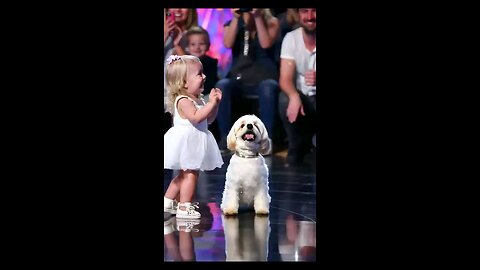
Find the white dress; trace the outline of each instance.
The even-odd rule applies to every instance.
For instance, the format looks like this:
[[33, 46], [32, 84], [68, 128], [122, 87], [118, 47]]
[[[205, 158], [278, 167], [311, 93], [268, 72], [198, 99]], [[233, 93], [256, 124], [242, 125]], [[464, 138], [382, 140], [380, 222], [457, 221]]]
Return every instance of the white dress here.
[[174, 122], [173, 126], [168, 130], [164, 136], [164, 169], [181, 170], [213, 170], [222, 166], [223, 162], [217, 143], [213, 135], [208, 129], [207, 119], [195, 125], [188, 120], [181, 117], [177, 111], [177, 104], [180, 98], [185, 97], [192, 101], [195, 105], [197, 109], [202, 109], [205, 104], [201, 105], [197, 104], [194, 100], [186, 96], [182, 95], [177, 97], [174, 103], [174, 114], [173, 118]]

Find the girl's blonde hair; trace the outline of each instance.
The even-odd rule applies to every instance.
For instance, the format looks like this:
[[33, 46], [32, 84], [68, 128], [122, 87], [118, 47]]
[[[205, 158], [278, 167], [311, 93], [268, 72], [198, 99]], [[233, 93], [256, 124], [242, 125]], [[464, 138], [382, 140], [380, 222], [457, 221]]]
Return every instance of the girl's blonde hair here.
[[167, 58], [166, 72], [167, 106], [167, 111], [174, 115], [174, 103], [176, 99], [179, 95], [185, 95], [185, 85], [187, 78], [187, 67], [189, 63], [197, 62], [201, 64], [200, 58], [192, 55], [181, 55], [183, 56], [172, 55], [168, 60]]

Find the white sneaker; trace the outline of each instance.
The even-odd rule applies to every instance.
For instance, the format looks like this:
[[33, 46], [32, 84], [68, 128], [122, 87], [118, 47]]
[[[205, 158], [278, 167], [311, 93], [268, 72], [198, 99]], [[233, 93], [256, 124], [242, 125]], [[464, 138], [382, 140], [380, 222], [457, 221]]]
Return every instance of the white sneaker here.
[[[186, 203], [178, 203], [176, 214], [177, 218], [182, 218], [199, 219], [201, 218], [201, 214], [197, 211], [196, 212], [195, 208], [199, 208], [198, 206], [198, 202], [193, 204], [189, 202], [184, 202]], [[184, 208], [184, 210], [183, 210], [180, 208]]]
[[176, 214], [178, 202], [175, 200], [169, 199], [164, 197], [164, 212], [167, 212], [172, 214]]
[[177, 219], [176, 222], [177, 226], [176, 227], [177, 230], [183, 232], [198, 232], [199, 230], [193, 227], [201, 223], [197, 220], [193, 220]]

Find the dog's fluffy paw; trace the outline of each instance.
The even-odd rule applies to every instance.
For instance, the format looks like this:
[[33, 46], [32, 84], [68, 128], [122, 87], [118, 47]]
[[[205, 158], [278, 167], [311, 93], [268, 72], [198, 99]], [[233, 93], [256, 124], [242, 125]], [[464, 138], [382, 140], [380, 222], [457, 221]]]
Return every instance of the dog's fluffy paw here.
[[223, 209], [223, 211], [224, 215], [234, 215], [238, 214], [238, 209], [232, 208], [227, 208]]

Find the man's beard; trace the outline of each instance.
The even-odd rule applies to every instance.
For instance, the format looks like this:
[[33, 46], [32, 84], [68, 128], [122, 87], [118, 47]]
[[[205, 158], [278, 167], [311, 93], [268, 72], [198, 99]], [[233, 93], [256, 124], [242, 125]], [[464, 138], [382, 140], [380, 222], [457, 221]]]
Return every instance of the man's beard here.
[[304, 30], [307, 35], [311, 36], [315, 36], [316, 34], [316, 29], [309, 29], [304, 27]]
[[304, 30], [307, 35], [315, 35], [316, 33], [316, 25], [313, 29], [305, 23], [301, 23], [301, 27], [302, 26]]

